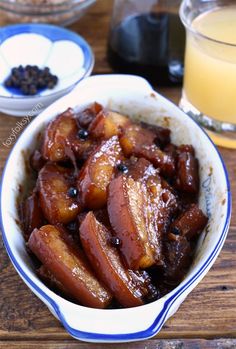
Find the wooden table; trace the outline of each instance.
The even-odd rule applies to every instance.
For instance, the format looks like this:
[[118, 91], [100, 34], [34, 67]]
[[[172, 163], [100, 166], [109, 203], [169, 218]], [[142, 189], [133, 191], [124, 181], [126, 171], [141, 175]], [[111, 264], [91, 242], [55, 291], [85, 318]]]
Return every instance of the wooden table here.
[[[177, 313], [168, 321], [155, 339], [137, 343], [106, 346], [111, 348], [154, 349], [167, 349], [194, 348], [213, 349], [236, 348], [236, 216], [233, 214], [230, 230], [222, 251], [216, 262], [208, 274], [182, 305]], [[55, 349], [95, 348], [100, 349], [105, 345], [93, 345], [75, 341], [65, 331], [60, 324], [51, 314], [43, 303], [36, 298], [19, 277], [15, 271], [9, 259], [1, 242], [0, 251], [0, 348], [9, 348], [40, 349], [44, 348]], [[96, 59], [94, 74], [109, 73], [111, 72], [106, 60], [105, 50], [111, 12], [112, 0], [99, 0], [79, 22], [71, 26], [71, 29], [85, 37], [93, 48]], [[10, 149], [3, 146], [2, 142], [8, 137], [11, 129], [19, 119], [0, 114], [0, 167], [1, 173]], [[233, 196], [233, 212], [235, 212], [236, 206], [236, 151], [220, 149], [222, 155], [228, 168]], [[180, 96], [180, 88], [157, 88], [158, 91], [177, 103]]]

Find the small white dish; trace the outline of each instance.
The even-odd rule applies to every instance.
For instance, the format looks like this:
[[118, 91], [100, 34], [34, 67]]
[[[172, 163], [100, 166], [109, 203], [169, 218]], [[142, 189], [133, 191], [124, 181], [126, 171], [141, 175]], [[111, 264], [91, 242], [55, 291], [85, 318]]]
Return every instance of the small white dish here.
[[[90, 74], [94, 65], [94, 57], [90, 47], [86, 41], [77, 34], [63, 28], [44, 24], [23, 24], [5, 27], [0, 29], [0, 110], [5, 113], [16, 116], [31, 116], [36, 115], [57, 99], [68, 93], [79, 81]], [[46, 89], [33, 96], [25, 96], [15, 89], [5, 87], [4, 82], [10, 74], [12, 68], [20, 66], [35, 65], [41, 68], [48, 66], [52, 74], [58, 76], [58, 84], [52, 89]]]
[[[200, 128], [198, 124], [172, 103], [154, 91], [146, 81], [139, 77], [123, 75], [92, 76], [80, 82], [72, 92], [55, 103], [33, 120], [21, 135], [15, 145], [7, 161], [2, 178], [0, 200], [2, 235], [6, 249], [14, 266], [19, 274], [32, 291], [47, 305], [49, 309], [61, 322], [65, 328], [74, 338], [90, 342], [126, 342], [146, 339], [158, 334], [166, 320], [175, 313], [186, 297], [206, 274], [214, 262], [222, 247], [230, 224], [231, 208], [231, 198], [229, 182], [226, 168], [217, 149], [204, 131]], [[169, 127], [172, 132], [172, 141], [177, 144], [190, 143], [195, 147], [196, 154], [200, 162], [200, 189], [199, 204], [202, 210], [208, 214], [209, 223], [199, 239], [194, 260], [184, 280], [172, 291], [157, 301], [138, 307], [126, 309], [108, 309], [104, 310], [94, 309], [74, 304], [56, 294], [44, 285], [37, 275], [32, 262], [26, 250], [21, 229], [17, 223], [18, 219], [17, 200], [19, 196], [19, 186], [26, 182], [27, 176], [27, 168], [25, 164], [25, 154], [31, 153], [37, 146], [38, 137], [49, 121], [69, 107], [82, 110], [95, 101], [105, 106], [126, 114], [133, 118], [140, 119], [150, 123]]]

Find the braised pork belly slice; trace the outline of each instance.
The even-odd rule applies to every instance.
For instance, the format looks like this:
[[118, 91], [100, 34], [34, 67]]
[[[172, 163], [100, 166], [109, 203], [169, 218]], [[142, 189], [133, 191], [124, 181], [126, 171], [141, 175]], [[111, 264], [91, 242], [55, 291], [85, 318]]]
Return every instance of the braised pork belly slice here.
[[83, 248], [97, 276], [110, 290], [114, 296], [119, 302], [122, 305], [126, 307], [130, 307], [142, 305], [144, 298], [149, 296], [151, 289], [152, 295], [155, 289], [151, 283], [147, 273], [143, 272], [138, 272], [132, 271], [125, 267], [122, 261], [122, 258], [119, 250], [119, 246], [115, 244], [111, 232], [101, 223], [97, 220], [93, 212], [88, 212], [80, 227], [80, 237]]
[[156, 169], [146, 159], [140, 159], [132, 168], [127, 175], [121, 175], [114, 179], [109, 186], [108, 205], [108, 211], [111, 225], [117, 237], [121, 239], [121, 251], [129, 268], [136, 270], [141, 268], [143, 269], [151, 266], [154, 264], [163, 264], [162, 249], [162, 233], [166, 230], [171, 214], [177, 207], [177, 201], [175, 195], [166, 188], [162, 188], [162, 181]]
[[66, 224], [75, 219], [77, 215], [81, 210], [81, 206], [77, 197], [71, 197], [70, 192], [71, 186], [73, 189], [75, 182], [74, 184], [73, 170], [61, 167], [54, 163], [47, 163], [40, 171], [38, 177], [37, 185], [39, 193], [39, 197], [40, 205], [42, 209], [44, 215], [51, 224], [57, 224], [61, 223]]
[[166, 176], [169, 177], [173, 176], [175, 169], [175, 162], [171, 155], [162, 151], [159, 147], [155, 144], [156, 134], [148, 128], [144, 128], [139, 124], [132, 124], [125, 128], [120, 138], [120, 143], [123, 151], [126, 157], [135, 156], [140, 158], [144, 158], [150, 161], [155, 167], [160, 169], [161, 173]]
[[87, 208], [93, 209], [97, 209], [101, 208], [105, 206], [107, 201], [107, 188], [110, 182], [115, 174], [117, 164], [121, 161], [122, 157], [122, 153], [118, 138], [116, 135], [108, 140], [102, 142], [90, 156], [82, 168], [80, 174], [78, 178], [77, 185], [79, 191], [83, 206]]
[[51, 225], [47, 225], [33, 231], [30, 237], [28, 244], [30, 249], [37, 257], [41, 261], [43, 265], [63, 287], [63, 291], [68, 293], [69, 296], [73, 296], [79, 303], [89, 307], [100, 308], [106, 308], [111, 301], [112, 297], [109, 291], [97, 279], [91, 269], [82, 251], [81, 251], [73, 245], [63, 232]]

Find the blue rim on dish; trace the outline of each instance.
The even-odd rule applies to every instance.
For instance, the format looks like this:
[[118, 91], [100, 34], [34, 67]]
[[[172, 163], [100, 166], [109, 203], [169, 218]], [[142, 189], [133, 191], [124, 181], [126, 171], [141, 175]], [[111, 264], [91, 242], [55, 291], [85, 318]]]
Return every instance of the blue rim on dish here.
[[[217, 148], [206, 132], [202, 128], [191, 116], [184, 114], [190, 118], [205, 135], [211, 143], [217, 154], [223, 169], [227, 190], [227, 207], [224, 225], [220, 236], [210, 255], [202, 266], [187, 282], [183, 281], [182, 287], [172, 291], [173, 294], [166, 300], [161, 311], [152, 324], [147, 329], [133, 333], [119, 334], [107, 334], [86, 332], [77, 330], [69, 326], [60, 310], [59, 305], [38, 286], [28, 276], [23, 270], [15, 258], [8, 243], [2, 219], [2, 204], [3, 200], [2, 195], [2, 182], [4, 181], [5, 171], [7, 164], [18, 141], [16, 142], [11, 151], [5, 165], [0, 186], [0, 219], [3, 241], [7, 252], [14, 266], [18, 272], [42, 298], [46, 300], [54, 310], [67, 332], [73, 337], [81, 340], [99, 342], [117, 342], [121, 341], [125, 342], [150, 338], [156, 334], [161, 328], [165, 321], [171, 307], [178, 298], [203, 274], [222, 247], [229, 227], [232, 207], [231, 206], [231, 199], [230, 184], [228, 175], [225, 164]], [[177, 107], [176, 105], [168, 100], [168, 102]], [[20, 137], [22, 136], [27, 129], [26, 128]]]
[[[80, 47], [83, 53], [84, 57], [84, 64], [82, 68], [84, 69], [85, 73], [81, 78], [70, 86], [54, 92], [50, 93], [50, 97], [53, 96], [70, 88], [71, 89], [82, 79], [86, 77], [91, 74], [94, 64], [95, 60], [93, 52], [90, 46], [85, 39], [78, 34], [64, 28], [49, 24], [18, 24], [14, 25], [11, 25], [0, 28], [0, 47], [4, 41], [14, 36], [25, 33], [37, 34], [42, 36], [48, 39], [53, 42], [61, 40], [66, 40], [71, 41]], [[23, 99], [37, 99], [39, 100], [45, 98], [45, 96], [36, 95], [32, 96], [19, 96], [16, 95], [12, 96], [0, 96], [1, 98], [6, 99]]]

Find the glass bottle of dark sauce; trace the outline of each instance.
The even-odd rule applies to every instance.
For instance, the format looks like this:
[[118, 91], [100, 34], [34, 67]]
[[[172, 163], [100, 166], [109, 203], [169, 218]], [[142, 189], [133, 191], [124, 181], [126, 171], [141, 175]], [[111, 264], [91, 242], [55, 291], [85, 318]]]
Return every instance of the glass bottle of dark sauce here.
[[[183, 61], [185, 41], [185, 33], [184, 28], [178, 16], [178, 5], [175, 12], [172, 5], [169, 10], [166, 4], [172, 2], [166, 0], [162, 2], [165, 2], [165, 7], [146, 6], [150, 12], [145, 12], [144, 5], [145, 1], [135, 0], [131, 1], [127, 0], [126, 3], [135, 3], [135, 9], [133, 14], [130, 10], [132, 4], [129, 4], [129, 8], [128, 15], [124, 16], [120, 21], [111, 28], [108, 44], [108, 60], [113, 69], [118, 72], [140, 75], [146, 78], [152, 83], [158, 85], [174, 85], [182, 82], [183, 72]], [[142, 3], [142, 11], [138, 13], [138, 3]], [[115, 1], [116, 5], [113, 9], [117, 9], [119, 1]], [[161, 2], [160, 1], [151, 1], [152, 4]], [[150, 0], [145, 3], [150, 5]], [[176, 6], [177, 1], [172, 1]], [[124, 7], [124, 2], [120, 1]]]

